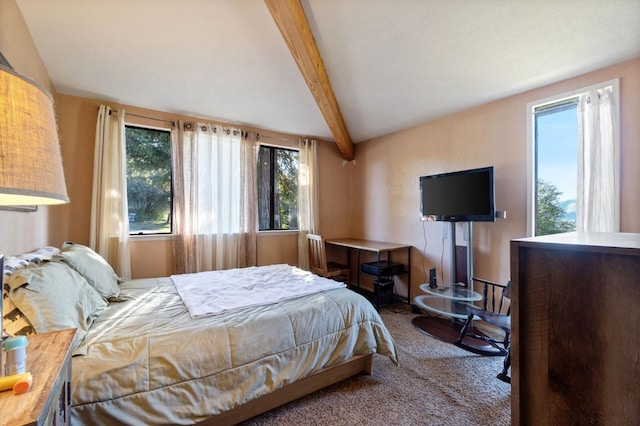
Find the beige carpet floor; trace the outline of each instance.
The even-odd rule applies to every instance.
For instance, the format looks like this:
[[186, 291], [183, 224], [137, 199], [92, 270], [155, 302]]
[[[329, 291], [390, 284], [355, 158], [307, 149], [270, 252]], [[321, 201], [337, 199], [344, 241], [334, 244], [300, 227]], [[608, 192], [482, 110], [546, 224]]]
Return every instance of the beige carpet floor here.
[[510, 425], [510, 386], [495, 377], [502, 367], [502, 357], [481, 357], [428, 336], [416, 329], [410, 322], [415, 316], [407, 305], [395, 304], [390, 307], [381, 309], [381, 315], [398, 347], [399, 365], [395, 366], [391, 361], [380, 355], [374, 355], [374, 372], [371, 376], [364, 375], [352, 378], [324, 389], [247, 421], [244, 425], [463, 425]]

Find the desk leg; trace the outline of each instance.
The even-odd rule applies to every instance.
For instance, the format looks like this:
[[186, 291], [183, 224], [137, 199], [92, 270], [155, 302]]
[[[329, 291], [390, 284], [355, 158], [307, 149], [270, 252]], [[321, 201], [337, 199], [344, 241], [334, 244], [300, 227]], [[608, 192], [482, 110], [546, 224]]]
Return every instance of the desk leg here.
[[357, 255], [357, 259], [356, 263], [357, 267], [357, 284], [358, 292], [360, 292], [360, 259], [361, 251], [358, 247], [356, 250]]
[[[381, 272], [380, 265], [380, 250], [377, 253], [377, 269], [376, 282], [374, 282], [374, 296], [376, 309], [379, 313], [381, 302], [381, 279], [380, 270]], [[389, 252], [387, 252], [387, 257], [389, 260]], [[377, 285], [377, 290], [376, 288]]]
[[[407, 249], [407, 267], [406, 271], [407, 277], [407, 294], [406, 301], [407, 299], [407, 304], [411, 305], [411, 248], [410, 245]], [[390, 249], [387, 253], [387, 260], [390, 264], [392, 261], [392, 255]], [[378, 263], [379, 261], [379, 253], [378, 255]], [[395, 275], [391, 278], [394, 279]]]
[[[351, 249], [347, 247], [346, 249], [347, 257], [347, 266], [350, 272], [350, 277], [351, 275], [352, 268], [351, 255]], [[351, 282], [347, 282], [347, 288], [349, 288], [353, 285], [352, 284]]]
[[407, 269], [407, 302], [410, 306], [411, 304], [411, 248], [410, 245], [407, 249], [407, 260], [408, 264]]

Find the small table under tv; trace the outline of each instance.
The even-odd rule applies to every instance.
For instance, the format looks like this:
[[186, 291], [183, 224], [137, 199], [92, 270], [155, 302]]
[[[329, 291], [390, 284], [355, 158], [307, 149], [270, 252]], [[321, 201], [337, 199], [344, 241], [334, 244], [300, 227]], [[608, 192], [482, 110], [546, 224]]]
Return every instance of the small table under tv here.
[[[476, 301], [482, 300], [483, 296], [479, 293], [462, 283], [456, 284], [439, 285], [431, 288], [428, 283], [419, 285], [424, 294], [416, 296], [415, 305], [423, 310], [434, 313], [439, 316], [424, 315], [415, 317], [411, 322], [415, 327], [424, 333], [439, 340], [449, 343], [455, 342], [468, 315], [466, 306]], [[484, 350], [489, 349], [491, 345], [475, 339], [464, 338], [465, 344]], [[481, 335], [480, 331], [476, 329], [475, 333]]]
[[433, 288], [427, 283], [420, 285], [420, 289], [427, 294], [416, 296], [415, 303], [419, 308], [452, 318], [463, 319], [467, 319], [466, 305], [470, 302], [482, 300], [482, 295], [462, 284], [439, 285]]

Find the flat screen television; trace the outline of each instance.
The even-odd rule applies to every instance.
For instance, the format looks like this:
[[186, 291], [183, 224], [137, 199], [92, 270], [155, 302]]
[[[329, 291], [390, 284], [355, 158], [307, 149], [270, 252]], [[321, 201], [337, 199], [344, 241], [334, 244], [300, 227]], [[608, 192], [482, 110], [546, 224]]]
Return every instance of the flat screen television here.
[[493, 166], [481, 168], [431, 175], [420, 177], [420, 212], [422, 220], [459, 222], [464, 221], [481, 221], [490, 222], [495, 221], [495, 204]]

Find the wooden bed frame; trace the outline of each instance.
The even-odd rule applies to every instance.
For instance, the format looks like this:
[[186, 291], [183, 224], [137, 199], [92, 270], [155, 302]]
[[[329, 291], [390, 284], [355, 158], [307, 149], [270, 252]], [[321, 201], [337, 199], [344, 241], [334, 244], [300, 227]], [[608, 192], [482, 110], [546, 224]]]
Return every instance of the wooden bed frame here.
[[211, 417], [197, 425], [233, 425], [287, 403], [321, 389], [351, 377], [361, 374], [371, 375], [373, 371], [373, 354], [354, 357], [342, 364], [324, 369], [312, 375], [290, 384], [282, 388], [233, 409]]

